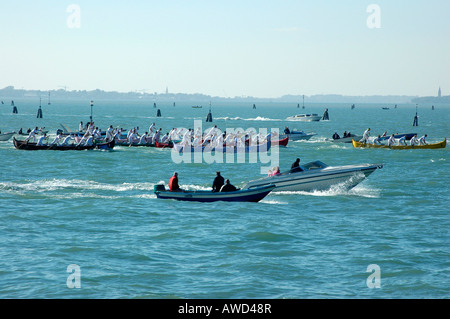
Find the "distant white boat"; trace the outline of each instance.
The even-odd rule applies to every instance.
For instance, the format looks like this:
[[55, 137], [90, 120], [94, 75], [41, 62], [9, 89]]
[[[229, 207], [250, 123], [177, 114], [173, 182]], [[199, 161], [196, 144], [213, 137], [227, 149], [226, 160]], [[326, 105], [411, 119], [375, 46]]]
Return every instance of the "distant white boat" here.
[[314, 113], [312, 114], [300, 114], [286, 118], [289, 120], [307, 121], [320, 121], [322, 117], [322, 116], [319, 115]]
[[8, 132], [4, 133], [0, 133], [0, 141], [7, 141], [16, 133], [14, 132]]

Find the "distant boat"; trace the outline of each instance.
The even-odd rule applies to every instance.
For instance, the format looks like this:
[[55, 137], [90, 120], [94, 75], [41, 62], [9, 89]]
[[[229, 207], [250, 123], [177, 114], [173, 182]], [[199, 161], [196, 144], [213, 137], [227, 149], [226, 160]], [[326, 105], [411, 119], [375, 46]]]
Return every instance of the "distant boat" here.
[[389, 110], [389, 107], [382, 107], [383, 110]]
[[286, 118], [289, 120], [307, 121], [320, 121], [322, 118], [323, 117], [319, 115], [314, 113], [312, 114], [300, 114]]
[[196, 106], [192, 106], [192, 108], [202, 108], [202, 106], [197, 106], [199, 105]]
[[355, 109], [355, 104], [352, 104], [351, 108], [352, 110]]
[[256, 109], [256, 105], [254, 103], [253, 105], [253, 109]]

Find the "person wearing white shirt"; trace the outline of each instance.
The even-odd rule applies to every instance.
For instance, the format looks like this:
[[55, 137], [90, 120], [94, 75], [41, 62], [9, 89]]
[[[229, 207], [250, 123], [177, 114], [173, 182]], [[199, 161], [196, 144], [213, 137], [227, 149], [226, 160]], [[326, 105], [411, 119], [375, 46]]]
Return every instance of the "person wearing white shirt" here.
[[398, 145], [406, 145], [404, 146], [408, 145], [406, 143], [406, 138], [407, 137], [403, 136], [398, 140]]
[[411, 144], [409, 145], [414, 146], [419, 144], [419, 142], [417, 138], [417, 134], [416, 134], [411, 138], [410, 143]]
[[152, 123], [149, 128], [149, 133], [147, 134], [151, 134], [154, 133], [155, 123]]
[[34, 142], [36, 138], [36, 133], [37, 135], [39, 131], [38, 127], [34, 127], [36, 128], [34, 129], [30, 132], [28, 137], [24, 140], [27, 142], [32, 138]]
[[164, 144], [169, 142], [169, 133], [166, 133], [161, 139], [161, 143], [162, 143]]
[[106, 134], [106, 139], [104, 140], [108, 141], [111, 141], [113, 138], [113, 132], [114, 130], [112, 125], [109, 125], [111, 126], [107, 129]]
[[139, 140], [139, 144], [143, 145], [147, 144], [147, 140], [148, 134], [146, 131], [140, 138]]
[[388, 145], [391, 146], [395, 145], [396, 141], [395, 136], [394, 138], [394, 134], [392, 134], [388, 140]]
[[66, 146], [68, 145], [68, 142], [73, 138], [69, 135], [66, 137], [65, 138], [61, 144], [61, 145]]
[[418, 141], [420, 145], [426, 145], [427, 143], [425, 140], [425, 139], [427, 136], [427, 134], [423, 135], [425, 136], [420, 137]]
[[59, 133], [51, 143], [51, 145], [55, 145], [59, 143], [58, 142], [62, 139], [62, 135], [60, 132], [60, 135]]
[[363, 134], [363, 136], [361, 140], [360, 141], [360, 142], [365, 143], [367, 143], [370, 136], [370, 128], [368, 128]]
[[43, 136], [41, 136], [38, 140], [38, 141], [36, 145], [42, 146], [40, 145], [45, 145], [44, 142], [44, 140], [48, 139], [48, 138], [44, 132]]
[[381, 145], [381, 136], [379, 135], [373, 140], [373, 144], [376, 145]]

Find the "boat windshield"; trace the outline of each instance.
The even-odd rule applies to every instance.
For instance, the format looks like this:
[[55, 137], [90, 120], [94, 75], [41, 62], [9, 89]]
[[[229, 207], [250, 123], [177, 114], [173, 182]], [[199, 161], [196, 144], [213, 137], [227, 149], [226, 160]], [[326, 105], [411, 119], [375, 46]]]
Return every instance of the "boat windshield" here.
[[302, 167], [304, 170], [308, 170], [324, 168], [328, 167], [328, 165], [320, 161], [313, 161], [315, 162], [310, 162], [306, 164], [302, 165]]

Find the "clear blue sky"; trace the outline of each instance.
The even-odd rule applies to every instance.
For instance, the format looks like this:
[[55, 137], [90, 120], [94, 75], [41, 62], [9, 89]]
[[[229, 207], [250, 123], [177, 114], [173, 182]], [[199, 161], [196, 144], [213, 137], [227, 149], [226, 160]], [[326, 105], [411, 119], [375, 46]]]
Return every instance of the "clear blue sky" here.
[[[286, 94], [401, 95], [435, 96], [440, 85], [444, 95], [450, 95], [450, 0], [371, 0], [309, 0], [283, 1], [247, 0], [207, 1], [185, 0], [146, 1], [141, 0], [115, 1], [17, 0], [0, 2], [0, 88], [12, 85], [17, 88], [51, 90], [66, 86], [68, 90], [90, 90], [97, 89], [126, 92], [140, 90], [162, 93], [168, 87], [171, 93], [201, 93], [217, 96], [231, 97], [246, 95], [258, 97], [278, 97]], [[377, 4], [380, 9], [380, 28], [369, 28], [366, 21], [372, 13], [365, 11], [370, 4]], [[80, 7], [80, 28], [69, 28], [67, 21], [72, 13], [66, 11], [71, 3]]]

